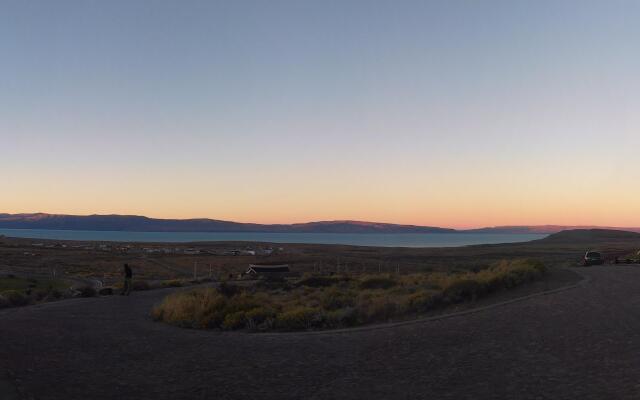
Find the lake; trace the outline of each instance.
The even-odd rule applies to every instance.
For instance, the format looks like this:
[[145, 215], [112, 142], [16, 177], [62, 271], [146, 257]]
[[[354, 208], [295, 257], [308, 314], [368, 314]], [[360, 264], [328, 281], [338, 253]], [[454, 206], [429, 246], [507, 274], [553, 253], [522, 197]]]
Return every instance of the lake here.
[[285, 243], [339, 244], [350, 245], [392, 247], [455, 247], [468, 245], [524, 242], [544, 238], [547, 234], [512, 234], [490, 233], [404, 233], [384, 234], [380, 233], [366, 234], [332, 233], [260, 233], [238, 232], [141, 232], [107, 231], [49, 230], [27, 229], [0, 229], [0, 234], [12, 237], [66, 240], [134, 242], [188, 242], [211, 241], [239, 241]]

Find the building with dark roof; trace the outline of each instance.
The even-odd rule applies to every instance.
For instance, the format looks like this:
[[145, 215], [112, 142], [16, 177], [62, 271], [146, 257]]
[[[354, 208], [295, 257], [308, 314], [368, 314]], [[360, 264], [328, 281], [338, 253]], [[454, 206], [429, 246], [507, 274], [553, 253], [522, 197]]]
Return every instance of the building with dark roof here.
[[290, 272], [289, 265], [285, 264], [275, 265], [260, 265], [250, 264], [245, 274], [286, 274]]

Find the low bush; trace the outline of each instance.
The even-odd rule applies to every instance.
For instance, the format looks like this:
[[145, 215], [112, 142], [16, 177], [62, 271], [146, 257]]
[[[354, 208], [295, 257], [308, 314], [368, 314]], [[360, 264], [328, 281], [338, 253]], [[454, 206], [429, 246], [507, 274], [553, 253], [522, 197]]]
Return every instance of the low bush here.
[[104, 287], [100, 289], [98, 293], [101, 296], [110, 296], [114, 294], [114, 289], [111, 287]]
[[335, 287], [331, 287], [321, 293], [320, 300], [320, 304], [322, 308], [330, 311], [353, 306], [355, 302], [355, 293], [350, 290], [342, 290]]
[[342, 281], [349, 280], [345, 277], [333, 276], [307, 275], [297, 282], [299, 286], [304, 286], [316, 288], [327, 287], [335, 285]]
[[11, 304], [7, 298], [4, 295], [0, 294], [0, 309], [10, 307], [11, 305]]
[[193, 328], [211, 328], [219, 326], [225, 316], [214, 312], [221, 307], [217, 304], [224, 301], [217, 291], [211, 289], [195, 290], [173, 293], [165, 298], [161, 304], [155, 307], [152, 311], [152, 317], [157, 320], [161, 320], [174, 325]]
[[175, 279], [171, 280], [163, 281], [161, 285], [164, 287], [181, 287], [183, 286], [183, 282], [179, 280]]
[[245, 324], [247, 329], [254, 330], [268, 330], [274, 327], [275, 320], [277, 313], [274, 308], [266, 307], [257, 307], [245, 312]]
[[314, 327], [318, 327], [322, 325], [322, 317], [319, 309], [310, 307], [298, 306], [277, 315], [276, 320], [276, 325], [279, 329], [286, 330], [305, 330]]
[[9, 290], [2, 293], [2, 295], [6, 300], [9, 306], [14, 307], [28, 305], [30, 302], [30, 298], [21, 292], [16, 290]]
[[412, 294], [407, 297], [406, 302], [406, 309], [411, 312], [419, 313], [428, 311], [436, 307], [443, 302], [443, 297], [441, 292], [425, 290], [423, 289]]
[[227, 283], [228, 282], [221, 282], [217, 288], [217, 291], [222, 295], [226, 297], [232, 297], [242, 292], [242, 290], [239, 286]]
[[325, 327], [330, 328], [338, 328], [351, 327], [357, 325], [358, 321], [358, 312], [355, 307], [345, 307], [337, 310], [329, 311], [325, 313]]
[[444, 301], [448, 303], [456, 303], [475, 299], [483, 294], [485, 290], [483, 283], [477, 280], [469, 279], [462, 279], [453, 281], [444, 289], [443, 293]]
[[214, 328], [228, 330], [246, 329], [253, 331], [279, 330], [283, 331], [349, 327], [368, 323], [383, 322], [418, 314], [451, 304], [474, 300], [491, 292], [507, 289], [539, 278], [547, 272], [543, 264], [533, 261], [517, 260], [497, 263], [471, 272], [467, 271], [451, 273], [434, 272], [406, 275], [368, 275], [355, 278], [347, 276], [305, 276], [296, 284], [287, 288], [266, 286], [261, 283], [249, 288], [223, 283], [217, 288], [201, 288], [171, 294], [152, 310], [152, 318], [179, 326], [193, 328]]
[[256, 288], [267, 290], [283, 290], [287, 291], [293, 289], [293, 287], [289, 281], [285, 278], [280, 276], [278, 277], [270, 277], [259, 279], [256, 284]]
[[161, 320], [178, 326], [194, 328], [216, 328], [231, 329], [252, 328], [257, 329], [261, 325], [265, 323], [267, 319], [275, 317], [275, 311], [268, 307], [268, 298], [259, 294], [250, 294], [242, 292], [230, 297], [223, 294], [217, 289], [209, 288], [200, 288], [189, 291], [174, 293], [166, 297], [163, 302], [152, 310], [152, 317], [157, 320]]
[[387, 275], [383, 276], [377, 276], [367, 276], [361, 279], [359, 285], [361, 289], [388, 289], [396, 285], [397, 283], [393, 277]]
[[50, 291], [51, 290], [43, 289], [39, 289], [32, 292], [31, 297], [37, 302], [43, 301], [46, 300], [49, 295]]
[[389, 296], [387, 296], [382, 293], [378, 293], [373, 295], [367, 295], [359, 296], [356, 306], [358, 317], [363, 323], [376, 322], [376, 321], [383, 322], [388, 321], [399, 314], [398, 312], [401, 308], [396, 301]]
[[79, 298], [80, 297], [86, 298], [90, 297], [94, 297], [98, 294], [97, 293], [96, 289], [90, 286], [84, 286], [77, 289]]
[[244, 327], [246, 323], [246, 311], [236, 311], [238, 312], [231, 313], [226, 315], [222, 323], [222, 329], [229, 329], [233, 330], [236, 329], [240, 329]]

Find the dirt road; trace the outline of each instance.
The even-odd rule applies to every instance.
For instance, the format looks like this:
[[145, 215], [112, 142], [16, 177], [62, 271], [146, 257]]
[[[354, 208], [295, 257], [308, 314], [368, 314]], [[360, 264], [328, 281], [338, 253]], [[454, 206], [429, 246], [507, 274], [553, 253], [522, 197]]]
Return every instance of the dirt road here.
[[168, 290], [137, 293], [132, 296], [73, 300], [23, 308], [0, 311], [0, 372], [10, 370], [18, 389], [28, 399], [315, 399], [623, 399], [640, 398], [640, 266], [600, 266], [580, 270], [588, 279], [576, 288], [530, 299], [458, 317], [373, 330], [316, 334], [255, 334], [211, 332], [180, 329], [153, 322], [148, 317], [149, 310]]

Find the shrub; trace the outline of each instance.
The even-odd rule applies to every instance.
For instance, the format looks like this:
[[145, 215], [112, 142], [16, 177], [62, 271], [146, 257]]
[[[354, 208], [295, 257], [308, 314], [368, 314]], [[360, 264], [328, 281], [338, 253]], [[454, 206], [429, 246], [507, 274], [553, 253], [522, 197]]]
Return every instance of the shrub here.
[[162, 283], [163, 288], [164, 287], [181, 287], [183, 286], [183, 282], [179, 280], [175, 279], [172, 280], [164, 281]]
[[102, 296], [109, 296], [114, 294], [114, 291], [112, 287], [104, 287], [99, 290], [98, 294]]
[[434, 272], [401, 276], [385, 275], [369, 275], [354, 279], [347, 276], [306, 276], [293, 288], [271, 287], [260, 283], [249, 289], [223, 283], [217, 288], [200, 288], [171, 294], [152, 310], [152, 318], [176, 325], [191, 328], [215, 328], [231, 330], [244, 329], [259, 331], [275, 329], [284, 330], [305, 330], [315, 328], [338, 328], [373, 322], [383, 322], [407, 315], [429, 311], [437, 307], [474, 299], [491, 291], [512, 287], [540, 277], [547, 271], [542, 264], [531, 261], [516, 260], [479, 268], [475, 272], [465, 271], [450, 273]]
[[252, 330], [266, 330], [272, 328], [274, 325], [276, 315], [276, 311], [274, 309], [267, 307], [257, 307], [250, 310], [245, 313], [246, 323], [246, 327]]
[[388, 289], [396, 285], [397, 283], [392, 277], [388, 276], [367, 276], [361, 280], [359, 285], [361, 289]]
[[3, 297], [7, 300], [9, 306], [23, 306], [29, 304], [30, 299], [22, 293], [16, 290], [10, 290], [2, 293]]
[[298, 280], [298, 285], [303, 286], [318, 288], [323, 287], [327, 287], [335, 285], [342, 281], [350, 280], [346, 277], [328, 276], [308, 275], [303, 277], [299, 282]]
[[467, 300], [474, 300], [484, 292], [484, 286], [479, 281], [470, 279], [461, 279], [452, 282], [451, 284], [444, 289], [443, 294], [445, 301], [451, 303], [455, 303]]
[[225, 306], [225, 310], [227, 313], [232, 312], [243, 311], [247, 311], [259, 307], [266, 302], [265, 296], [262, 294], [252, 294], [245, 292], [237, 292], [239, 293], [230, 298], [229, 297]]
[[223, 282], [218, 285], [217, 291], [224, 296], [229, 298], [234, 296], [240, 293], [242, 290], [239, 286], [227, 283], [228, 282]]
[[245, 327], [246, 317], [246, 313], [243, 311], [232, 313], [226, 315], [222, 324], [222, 328], [227, 329], [240, 329]]
[[84, 286], [77, 289], [79, 298], [80, 297], [86, 298], [91, 297], [95, 297], [97, 294], [97, 290], [90, 286]]
[[0, 295], [0, 309], [10, 307], [11, 305], [8, 299], [8, 298], [1, 294]]
[[406, 307], [408, 311], [413, 312], [424, 312], [434, 308], [439, 305], [442, 300], [441, 296], [438, 292], [422, 290], [412, 294], [407, 298], [407, 302]]
[[316, 325], [316, 326], [321, 322], [319, 309], [300, 306], [277, 315], [276, 322], [276, 326], [281, 329], [288, 330], [301, 330], [308, 329]]
[[45, 297], [45, 301], [48, 301], [61, 299], [65, 297], [65, 293], [57, 289], [54, 288], [49, 290], [46, 299]]
[[57, 300], [63, 298], [64, 294], [60, 290], [49, 287], [51, 288], [45, 289], [36, 290], [32, 297], [35, 301], [40, 302], [44, 302]]
[[396, 314], [397, 304], [383, 294], [381, 295], [368, 295], [360, 296], [356, 304], [356, 308], [359, 315], [359, 319], [364, 322], [387, 321]]
[[343, 290], [333, 287], [322, 292], [320, 301], [320, 305], [327, 310], [336, 310], [341, 308], [350, 307], [354, 305], [355, 301], [355, 297], [354, 293], [349, 290]]
[[325, 315], [325, 326], [329, 328], [335, 328], [350, 327], [356, 325], [358, 321], [358, 315], [357, 310], [353, 307], [347, 307], [345, 308], [339, 309], [327, 312]]
[[36, 290], [33, 294], [33, 297], [37, 302], [45, 300], [48, 297], [50, 290], [44, 289], [38, 289], [40, 290]]
[[292, 286], [287, 279], [281, 276], [271, 276], [273, 277], [266, 276], [259, 280], [256, 285], [257, 288], [268, 290], [278, 290], [278, 289], [287, 291], [292, 289]]
[[484, 283], [486, 290], [490, 292], [503, 289], [508, 289], [524, 283], [538, 279], [546, 273], [547, 269], [541, 262], [530, 260], [517, 260], [509, 262], [503, 261], [498, 263], [485, 270], [481, 271], [477, 274], [478, 280]]
[[161, 304], [155, 307], [152, 311], [152, 317], [157, 320], [161, 320], [170, 324], [184, 327], [197, 328], [207, 328], [218, 327], [224, 319], [224, 314], [221, 312], [225, 305], [226, 299], [215, 290], [210, 288], [205, 288], [182, 292], [174, 293], [166, 297]]

